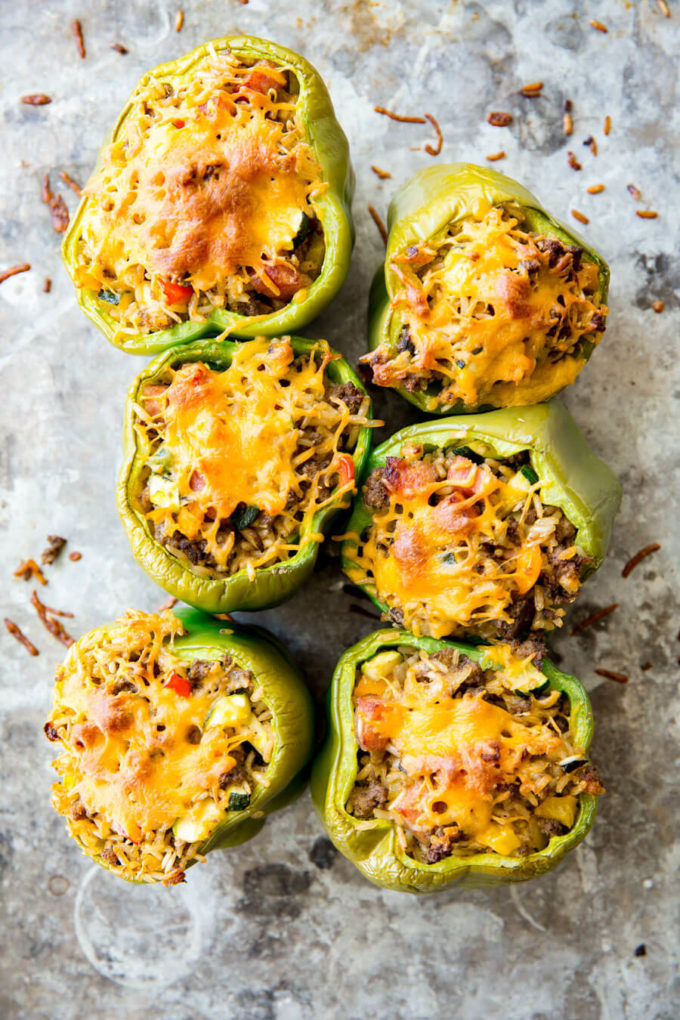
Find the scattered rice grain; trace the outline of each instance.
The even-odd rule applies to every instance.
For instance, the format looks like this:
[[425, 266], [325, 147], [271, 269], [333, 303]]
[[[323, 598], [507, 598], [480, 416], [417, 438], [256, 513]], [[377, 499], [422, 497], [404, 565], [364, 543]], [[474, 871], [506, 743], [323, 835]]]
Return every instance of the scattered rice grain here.
[[655, 542], [644, 547], [635, 554], [625, 565], [622, 570], [622, 577], [627, 578], [630, 574], [639, 564], [643, 560], [661, 548], [661, 544]]
[[387, 245], [388, 233], [383, 221], [373, 206], [369, 204], [368, 211], [377, 227], [385, 245]]
[[501, 111], [492, 111], [487, 116], [487, 121], [491, 126], [502, 127], [508, 127], [513, 121], [513, 117], [510, 113]]
[[380, 106], [374, 106], [374, 111], [382, 115], [386, 116], [395, 121], [402, 123], [412, 123], [425, 124], [426, 122], [424, 117], [403, 116]]
[[78, 53], [81, 59], [85, 59], [86, 55], [86, 49], [84, 39], [82, 26], [80, 20], [77, 19], [72, 22], [71, 29], [75, 39]]
[[15, 275], [17, 275], [28, 271], [31, 269], [31, 265], [27, 263], [15, 265], [4, 271], [0, 272], [0, 283]]
[[627, 684], [629, 681], [629, 677], [624, 674], [606, 669], [600, 668], [596, 668], [593, 672], [603, 677], [621, 684]]

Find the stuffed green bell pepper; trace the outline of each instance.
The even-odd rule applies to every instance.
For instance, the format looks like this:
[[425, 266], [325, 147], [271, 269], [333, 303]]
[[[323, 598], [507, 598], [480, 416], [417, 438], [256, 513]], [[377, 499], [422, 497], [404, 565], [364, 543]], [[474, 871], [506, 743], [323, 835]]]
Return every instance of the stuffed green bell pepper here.
[[133, 382], [127, 403], [124, 438], [124, 461], [118, 485], [118, 507], [135, 556], [142, 568], [165, 590], [197, 608], [213, 613], [268, 608], [290, 597], [311, 574], [325, 530], [338, 509], [348, 505], [370, 451], [371, 404], [357, 376], [326, 341], [260, 337], [246, 343], [204, 340], [176, 347], [155, 359]]
[[606, 552], [621, 490], [610, 469], [593, 454], [569, 413], [558, 401], [525, 408], [504, 409], [477, 416], [450, 417], [405, 428], [373, 451], [368, 464], [365, 484], [355, 503], [342, 548], [343, 569], [353, 582], [361, 587], [392, 622], [415, 633], [440, 637], [470, 634], [492, 641], [534, 631], [545, 631], [561, 625], [565, 606], [574, 600], [584, 579], [599, 566]]
[[310, 322], [335, 297], [348, 271], [353, 241], [351, 202], [354, 184], [347, 140], [336, 119], [329, 94], [317, 71], [303, 57], [270, 41], [246, 36], [230, 36], [205, 44], [176, 61], [155, 67], [141, 79], [118, 119], [64, 241], [64, 261], [73, 280], [81, 307], [112, 343], [129, 353], [156, 354], [172, 345], [225, 331], [241, 338], [292, 332]]
[[48, 738], [64, 747], [54, 763], [61, 778], [53, 787], [52, 805], [67, 821], [69, 832], [86, 854], [117, 876], [134, 881], [174, 884], [183, 881], [186, 868], [214, 849], [237, 845], [254, 836], [264, 824], [266, 814], [285, 804], [288, 791], [312, 752], [313, 707], [306, 687], [284, 648], [262, 630], [215, 620], [193, 610], [166, 611], [152, 614], [129, 610], [112, 624], [94, 629], [72, 646], [56, 674], [54, 706], [44, 729]]
[[451, 164], [422, 169], [397, 192], [389, 208], [389, 236], [384, 266], [379, 269], [372, 287], [369, 314], [369, 354], [364, 357], [375, 384], [395, 388], [408, 400], [429, 414], [461, 413], [498, 407], [533, 404], [548, 399], [573, 382], [601, 338], [606, 324], [609, 271], [602, 257], [579, 236], [549, 215], [527, 189], [496, 171], [467, 164]]
[[474, 887], [526, 880], [550, 870], [588, 834], [603, 787], [587, 755], [593, 728], [592, 712], [585, 690], [575, 677], [562, 673], [527, 644], [475, 646], [415, 636], [404, 631], [378, 630], [345, 653], [338, 663], [329, 693], [329, 735], [312, 771], [312, 797], [322, 821], [336, 847], [373, 883], [398, 891], [433, 892], [447, 886]]

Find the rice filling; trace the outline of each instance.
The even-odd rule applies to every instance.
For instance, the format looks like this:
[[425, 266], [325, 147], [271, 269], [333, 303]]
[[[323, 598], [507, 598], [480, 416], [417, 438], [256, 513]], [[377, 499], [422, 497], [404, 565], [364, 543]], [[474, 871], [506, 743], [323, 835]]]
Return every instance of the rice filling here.
[[267, 770], [276, 746], [271, 712], [252, 672], [229, 655], [217, 659], [189, 657], [173, 648], [173, 640], [183, 634], [183, 624], [169, 611], [153, 615], [130, 610], [105, 631], [94, 631], [72, 648], [57, 672], [54, 707], [45, 727], [47, 738], [64, 746], [54, 765], [62, 780], [53, 786], [52, 805], [66, 818], [69, 832], [88, 856], [101, 859], [123, 877], [147, 882], [162, 881], [169, 885], [183, 880], [186, 866], [200, 855], [200, 847], [229, 813], [246, 809], [256, 791], [269, 785]]
[[202, 322], [215, 310], [224, 309], [248, 316], [269, 314], [284, 307], [320, 275], [325, 253], [324, 235], [315, 202], [326, 189], [297, 108], [299, 87], [293, 71], [264, 60], [241, 59], [229, 51], [206, 56], [190, 74], [172, 82], [153, 77], [135, 99], [116, 139], [103, 153], [102, 163], [84, 191], [88, 203], [82, 220], [75, 285], [96, 293], [117, 328], [117, 337], [162, 330], [184, 321]]
[[379, 601], [388, 607], [384, 617], [416, 634], [442, 637], [470, 631], [489, 640], [513, 637], [525, 632], [549, 630], [561, 625], [565, 605], [575, 599], [580, 587], [582, 570], [588, 560], [579, 546], [576, 530], [559, 507], [544, 504], [541, 494], [545, 481], [538, 477], [526, 452], [502, 460], [478, 455], [468, 447], [449, 446], [427, 451], [420, 445], [405, 444], [399, 457], [390, 457], [368, 477], [363, 490], [363, 503], [372, 512], [372, 523], [359, 535], [356, 553], [347, 571], [354, 583], [374, 588]]
[[541, 683], [528, 693], [518, 694], [516, 679], [541, 664], [534, 649], [516, 644], [503, 646], [498, 654], [499, 668], [485, 669], [457, 649], [447, 648], [434, 654], [404, 646], [379, 653], [358, 668], [352, 698], [358, 747], [356, 778], [345, 808], [361, 825], [380, 820], [394, 823], [399, 849], [421, 863], [432, 864], [451, 856], [491, 853], [521, 857], [544, 849], [552, 837], [567, 834], [578, 819], [580, 793], [602, 794], [604, 790], [596, 770], [582, 749], [574, 745], [568, 699], [564, 694]]
[[228, 367], [222, 370], [200, 362], [186, 362], [168, 370], [163, 378], [141, 391], [135, 425], [139, 462], [142, 466], [130, 498], [155, 539], [194, 573], [211, 578], [227, 577], [243, 569], [249, 572], [293, 557], [303, 542], [321, 541], [324, 536], [310, 529], [313, 516], [332, 501], [354, 491], [354, 467], [351, 454], [362, 426], [368, 425], [369, 398], [350, 382], [334, 384], [325, 371], [336, 356], [323, 340], [310, 352], [296, 355], [288, 337], [272, 341], [260, 338], [238, 346]]
[[489, 208], [450, 225], [441, 239], [425, 241], [394, 254], [388, 268], [401, 282], [391, 304], [402, 325], [395, 343], [384, 343], [363, 358], [377, 385], [402, 387], [413, 393], [429, 391], [439, 411], [461, 403], [470, 407], [488, 404], [495, 406], [536, 402], [526, 398], [530, 387], [552, 387], [552, 393], [573, 381], [585, 361], [584, 344], [595, 345], [601, 339], [608, 310], [599, 297], [599, 272], [581, 247], [533, 232], [524, 224], [521, 208], [510, 206]]

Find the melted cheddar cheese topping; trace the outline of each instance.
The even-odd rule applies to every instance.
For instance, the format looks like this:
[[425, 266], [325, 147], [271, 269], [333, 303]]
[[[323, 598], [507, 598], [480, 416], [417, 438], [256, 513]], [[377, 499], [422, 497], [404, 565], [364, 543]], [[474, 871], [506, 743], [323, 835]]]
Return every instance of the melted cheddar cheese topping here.
[[[188, 542], [203, 541], [215, 568], [226, 569], [232, 563], [239, 530], [229, 522], [238, 507], [253, 508], [255, 521], [276, 518], [280, 527], [266, 549], [253, 547], [249, 561], [252, 569], [298, 550], [301, 539], [294, 537], [304, 521], [328, 501], [330, 488], [323, 489], [324, 483], [338, 484], [334, 497], [354, 490], [353, 471], [339, 478], [345, 463], [352, 464], [350, 455], [341, 452], [351, 424], [348, 407], [340, 402], [329, 403], [326, 396], [326, 368], [334, 356], [325, 340], [319, 342], [311, 353], [296, 359], [288, 338], [274, 341], [262, 337], [238, 346], [228, 367], [219, 372], [202, 363], [184, 363], [174, 371], [168, 384], [147, 386], [141, 395], [137, 426], [139, 458], [152, 469], [145, 482], [152, 506], [144, 514], [158, 537], [171, 537], [178, 531]], [[321, 541], [322, 535], [309, 532], [303, 541]], [[314, 428], [314, 445], [307, 442], [304, 431]], [[316, 470], [308, 470], [313, 457], [324, 464]]]
[[[355, 583], [374, 586], [380, 601], [403, 613], [404, 626], [414, 633], [441, 637], [470, 628], [484, 629], [484, 625], [513, 622], [510, 613], [517, 599], [533, 589], [547, 565], [547, 550], [562, 512], [557, 510], [531, 525], [526, 520], [530, 508], [543, 510], [538, 494], [540, 482], [531, 484], [521, 472], [498, 467], [496, 473], [485, 464], [478, 465], [461, 455], [450, 461], [445, 477], [437, 474], [429, 461], [389, 458], [383, 478], [390, 500], [384, 508], [373, 511], [373, 522], [361, 540], [348, 574]], [[573, 557], [577, 550], [573, 545], [567, 554]]]
[[510, 826], [491, 821], [495, 806], [493, 792], [498, 784], [512, 780], [523, 757], [545, 755], [560, 748], [560, 738], [547, 726], [529, 727], [516, 720], [510, 713], [478, 696], [466, 696], [459, 699], [450, 699], [428, 706], [402, 703], [385, 705], [372, 727], [377, 734], [386, 738], [407, 773], [418, 778], [392, 801], [390, 809], [402, 815], [413, 830], [426, 830], [455, 823], [472, 842], [498, 850], [503, 836], [506, 854], [521, 845]]
[[[572, 759], [588, 760], [575, 750], [559, 690], [518, 698], [503, 666], [485, 671], [461, 653], [450, 648], [433, 655], [406, 647], [379, 653], [360, 667], [353, 693], [356, 738], [359, 746], [357, 781], [348, 799], [347, 810], [360, 819], [389, 819], [398, 825], [398, 840], [413, 854], [431, 863], [451, 854], [490, 851], [507, 855], [539, 849], [546, 843], [545, 833], [555, 834], [574, 825], [579, 791], [603, 792], [595, 771], [573, 777], [561, 767]], [[518, 673], [526, 668], [526, 663], [506, 644], [500, 657]]]
[[322, 193], [321, 170], [306, 139], [285, 70], [267, 65], [247, 66], [229, 54], [208, 57], [177, 87], [154, 78], [137, 97], [115, 141], [104, 151], [102, 164], [84, 190], [88, 202], [82, 224], [76, 284], [86, 289], [114, 293], [107, 310], [124, 328], [145, 327], [149, 331], [188, 317], [200, 321], [203, 309], [246, 301], [251, 290], [288, 301], [304, 283], [297, 264], [289, 259], [305, 216], [314, 217], [313, 200]]
[[221, 775], [234, 767], [235, 761], [229, 752], [245, 739], [216, 728], [207, 728], [199, 744], [191, 745], [186, 737], [195, 727], [202, 728], [215, 701], [214, 693], [198, 694], [185, 697], [164, 686], [170, 672], [151, 682], [142, 697], [125, 692], [114, 696], [102, 689], [88, 689], [76, 675], [67, 676], [60, 684], [59, 697], [73, 715], [70, 731], [77, 771], [65, 773], [69, 780], [75, 779], [81, 800], [87, 810], [109, 817], [115, 828], [135, 842], [186, 813], [196, 793], [216, 786]]
[[217, 824], [221, 811], [216, 807], [229, 783], [229, 775], [243, 756], [242, 745], [247, 741], [260, 741], [262, 727], [247, 706], [240, 725], [235, 716], [218, 718], [215, 708], [223, 703], [228, 672], [219, 661], [202, 660], [202, 680], [191, 679], [191, 661], [172, 652], [172, 637], [182, 634], [182, 624], [169, 611], [157, 615], [130, 612], [105, 631], [92, 632], [75, 645], [57, 674], [54, 707], [46, 728], [50, 740], [60, 739], [65, 748], [54, 764], [63, 779], [53, 788], [55, 808], [68, 816], [72, 833], [90, 851], [108, 837], [120, 836], [132, 844], [153, 850], [159, 835], [192, 812], [206, 797]]
[[581, 263], [581, 256], [563, 248], [564, 256], [559, 260], [544, 241], [519, 227], [521, 213], [516, 210], [481, 205], [475, 214], [455, 224], [439, 245], [424, 245], [395, 256], [390, 268], [402, 283], [391, 304], [407, 334], [406, 348], [388, 358], [383, 350], [368, 357], [378, 385], [402, 385], [412, 379], [440, 383], [439, 404], [451, 405], [460, 400], [467, 406], [489, 403], [498, 406], [539, 402], [573, 381], [587, 360], [579, 348], [581, 341], [599, 342], [607, 309], [597, 303], [598, 269], [593, 263]]

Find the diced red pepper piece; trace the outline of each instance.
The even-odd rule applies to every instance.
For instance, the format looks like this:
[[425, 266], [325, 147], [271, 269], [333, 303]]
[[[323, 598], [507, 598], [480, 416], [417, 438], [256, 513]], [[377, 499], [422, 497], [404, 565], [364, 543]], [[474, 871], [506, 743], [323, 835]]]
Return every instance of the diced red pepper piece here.
[[382, 699], [372, 696], [364, 696], [357, 699], [355, 717], [355, 731], [358, 743], [362, 750], [369, 751], [383, 750], [387, 745], [389, 737], [381, 732], [379, 727], [386, 707]]
[[272, 89], [277, 90], [283, 87], [279, 77], [277, 77], [275, 72], [270, 72], [265, 68], [255, 67], [244, 82], [245, 86], [251, 90], [262, 94], [266, 94]]
[[343, 487], [354, 479], [354, 462], [352, 457], [347, 454], [343, 454], [338, 459], [338, 473], [340, 486]]
[[190, 682], [185, 678], [174, 672], [173, 672], [163, 686], [174, 691], [179, 695], [183, 697], [189, 697], [192, 693], [193, 688]]
[[170, 305], [187, 303], [193, 295], [193, 288], [190, 286], [180, 285], [167, 280], [161, 280], [161, 285], [165, 295], [166, 299]]
[[173, 121], [174, 126], [179, 129], [183, 128], [185, 125], [185, 121], [182, 119], [178, 119]]

